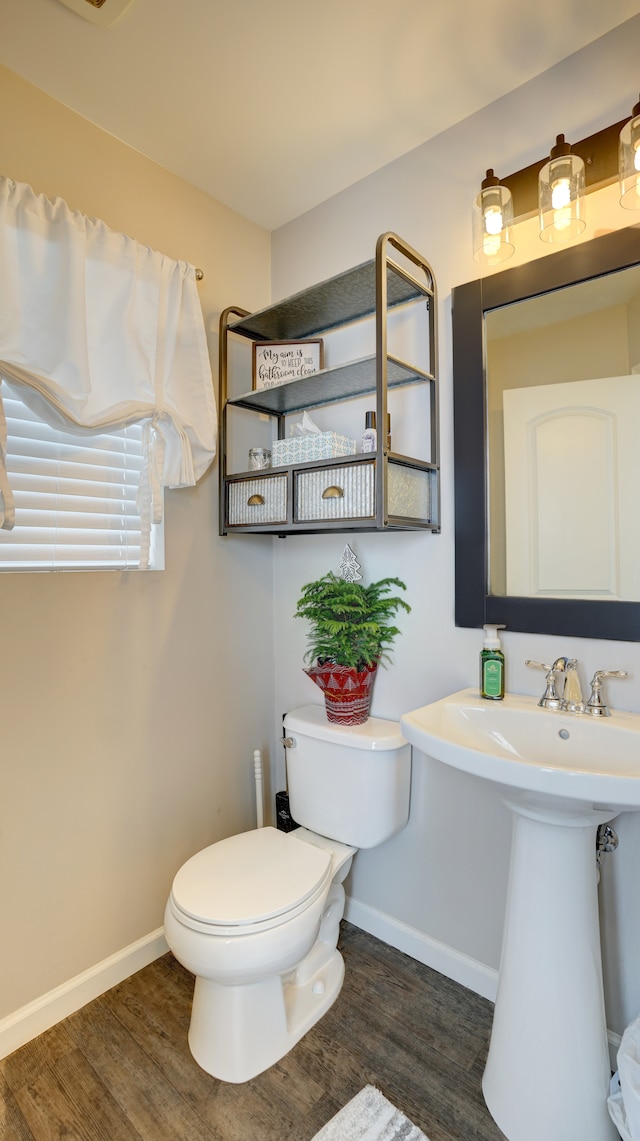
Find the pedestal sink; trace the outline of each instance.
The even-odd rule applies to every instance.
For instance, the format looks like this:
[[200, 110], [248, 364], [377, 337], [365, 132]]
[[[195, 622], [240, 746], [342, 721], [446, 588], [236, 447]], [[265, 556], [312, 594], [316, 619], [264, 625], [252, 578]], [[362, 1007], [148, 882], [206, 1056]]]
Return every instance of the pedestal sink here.
[[403, 735], [416, 748], [443, 763], [494, 783], [513, 814], [513, 837], [504, 935], [490, 1049], [483, 1080], [483, 1094], [492, 1116], [509, 1141], [620, 1141], [606, 1106], [610, 1073], [604, 1007], [598, 913], [595, 838], [597, 827], [623, 811], [640, 809], [640, 715], [616, 712], [605, 719], [541, 709], [534, 698], [508, 694], [503, 701], [484, 701], [475, 689], [467, 689], [402, 716]]

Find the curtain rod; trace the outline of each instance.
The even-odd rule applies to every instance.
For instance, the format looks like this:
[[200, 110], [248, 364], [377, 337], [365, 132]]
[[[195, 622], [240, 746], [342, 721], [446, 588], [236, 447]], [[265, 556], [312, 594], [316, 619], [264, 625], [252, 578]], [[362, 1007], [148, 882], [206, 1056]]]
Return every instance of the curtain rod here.
[[196, 266], [195, 271], [196, 282], [197, 281], [202, 281], [204, 277], [204, 271]]

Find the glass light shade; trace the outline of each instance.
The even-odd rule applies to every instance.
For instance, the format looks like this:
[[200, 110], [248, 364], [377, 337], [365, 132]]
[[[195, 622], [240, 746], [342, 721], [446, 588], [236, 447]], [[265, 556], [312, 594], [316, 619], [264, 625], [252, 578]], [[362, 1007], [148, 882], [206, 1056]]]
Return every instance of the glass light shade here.
[[500, 184], [492, 170], [488, 170], [480, 192], [473, 201], [473, 245], [474, 259], [485, 264], [494, 265], [506, 260], [514, 254], [514, 247], [510, 238], [510, 227], [513, 222], [513, 202], [511, 193], [508, 188]]
[[622, 128], [619, 138], [619, 157], [620, 201], [621, 206], [627, 209], [640, 209], [640, 103], [633, 107], [633, 116]]
[[565, 243], [575, 239], [584, 231], [586, 224], [584, 214], [585, 164], [579, 156], [571, 153], [571, 148], [565, 141], [563, 135], [559, 135], [549, 160], [540, 171], [538, 184], [539, 198], [540, 236], [543, 240], [553, 243]]

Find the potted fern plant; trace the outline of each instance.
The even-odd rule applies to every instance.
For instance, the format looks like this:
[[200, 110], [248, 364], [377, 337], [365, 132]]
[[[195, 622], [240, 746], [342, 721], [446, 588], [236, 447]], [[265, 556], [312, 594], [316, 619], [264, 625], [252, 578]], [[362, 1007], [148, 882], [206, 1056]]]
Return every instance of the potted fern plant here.
[[389, 596], [392, 587], [407, 589], [398, 578], [386, 578], [366, 586], [359, 582], [346, 580], [329, 572], [321, 578], [304, 586], [294, 616], [307, 619], [311, 625], [305, 659], [314, 663], [305, 672], [324, 692], [327, 720], [341, 724], [359, 724], [365, 722], [369, 715], [372, 688], [378, 664], [389, 659], [389, 649], [400, 630], [392, 622], [400, 607], [410, 612], [410, 606], [399, 596]]

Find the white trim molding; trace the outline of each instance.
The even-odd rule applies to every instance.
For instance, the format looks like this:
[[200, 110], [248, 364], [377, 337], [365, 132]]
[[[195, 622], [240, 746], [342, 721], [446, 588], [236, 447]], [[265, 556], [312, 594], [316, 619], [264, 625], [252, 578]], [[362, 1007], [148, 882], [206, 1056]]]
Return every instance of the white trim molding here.
[[494, 1002], [497, 990], [498, 971], [442, 943], [390, 916], [352, 898], [348, 898], [345, 910], [345, 919], [397, 949], [486, 998]]
[[[384, 942], [493, 1002], [497, 994], [498, 971], [436, 940], [392, 917], [354, 899], [346, 898], [345, 919], [359, 928], [368, 932]], [[614, 1072], [617, 1068], [617, 1052], [620, 1046], [621, 1036], [609, 1029], [607, 1035], [611, 1068]]]
[[166, 953], [168, 949], [164, 936], [164, 928], [159, 928], [0, 1020], [0, 1059], [5, 1057], [86, 1004]]
[[[162, 956], [168, 951], [163, 928], [159, 928], [0, 1020], [0, 1059], [4, 1058], [86, 1004]], [[495, 1001], [498, 972], [386, 914], [349, 897], [346, 902], [345, 920], [491, 1001]], [[616, 1056], [621, 1036], [609, 1030], [608, 1037], [612, 1071], [617, 1067]]]

